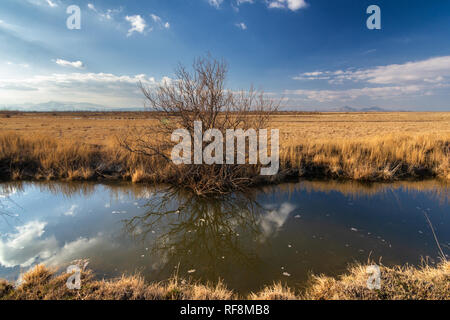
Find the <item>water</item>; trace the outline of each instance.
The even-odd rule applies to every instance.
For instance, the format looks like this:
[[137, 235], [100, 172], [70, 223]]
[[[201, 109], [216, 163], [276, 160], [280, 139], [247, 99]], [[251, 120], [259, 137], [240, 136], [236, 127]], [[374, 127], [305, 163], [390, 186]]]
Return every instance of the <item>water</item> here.
[[63, 267], [78, 259], [89, 259], [89, 265], [100, 279], [139, 272], [148, 280], [165, 280], [176, 273], [182, 277], [215, 282], [220, 278], [232, 289], [241, 293], [257, 290], [263, 286], [279, 280], [293, 286], [302, 286], [311, 272], [337, 275], [343, 272], [348, 264], [357, 261], [366, 262], [369, 258], [387, 265], [410, 263], [416, 265], [426, 258], [431, 264], [439, 261], [439, 251], [425, 215], [429, 218], [445, 254], [450, 254], [450, 210], [448, 185], [435, 181], [364, 185], [355, 183], [323, 182], [305, 182], [266, 187], [243, 194], [236, 194], [218, 199], [206, 199], [163, 187], [150, 187], [127, 184], [105, 185], [85, 183], [20, 183], [0, 185], [0, 277], [15, 280], [21, 273], [37, 263]]

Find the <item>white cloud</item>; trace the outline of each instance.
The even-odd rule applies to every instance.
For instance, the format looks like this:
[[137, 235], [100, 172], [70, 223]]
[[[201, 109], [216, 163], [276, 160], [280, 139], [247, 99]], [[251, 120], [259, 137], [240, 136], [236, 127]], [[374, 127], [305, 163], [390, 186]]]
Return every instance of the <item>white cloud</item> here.
[[135, 15], [131, 16], [127, 16], [125, 17], [126, 21], [130, 22], [131, 26], [131, 27], [128, 31], [128, 32], [127, 36], [131, 36], [134, 32], [142, 33], [144, 32], [146, 27], [146, 23], [144, 19], [139, 15]]
[[301, 96], [315, 101], [324, 102], [336, 100], [341, 101], [348, 101], [356, 99], [360, 97], [368, 97], [372, 99], [386, 99], [404, 97], [429, 95], [433, 95], [433, 90], [445, 88], [450, 86], [450, 56], [444, 56], [424, 60], [376, 67], [365, 69], [353, 69], [330, 71], [316, 71], [303, 73], [292, 79], [305, 81], [312, 80], [327, 80], [331, 85], [358, 84], [365, 84], [364, 88], [355, 88], [340, 90], [288, 90], [284, 92], [287, 94], [292, 94]]
[[30, 3], [34, 5], [41, 6], [48, 6], [52, 8], [58, 7], [58, 3], [60, 3], [60, 0], [26, 0]]
[[160, 17], [154, 14], [150, 14], [151, 17], [153, 21], [157, 23], [161, 23], [162, 21]]
[[300, 96], [307, 100], [322, 102], [328, 102], [339, 101], [344, 102], [354, 100], [361, 97], [368, 97], [372, 99], [388, 99], [405, 96], [410, 96], [414, 94], [422, 94], [425, 89], [424, 87], [415, 85], [411, 85], [407, 86], [400, 86], [378, 87], [372, 88], [368, 87], [355, 89], [337, 90], [286, 90], [284, 94], [288, 94]]
[[242, 22], [240, 23], [236, 23], [235, 25], [242, 30], [246, 30], [247, 28], [246, 24]]
[[[101, 104], [112, 108], [117, 107], [139, 107], [143, 106], [143, 99], [142, 94], [137, 86], [139, 80], [145, 85], [152, 87], [160, 84], [153, 77], [149, 77], [144, 74], [132, 75], [118, 75], [106, 73], [64, 73], [60, 74], [38, 75], [27, 77], [5, 78], [0, 80], [0, 104], [12, 104], [25, 103], [29, 101], [36, 103], [45, 103], [51, 100], [63, 102], [71, 102], [75, 101], [79, 102]], [[166, 76], [160, 81], [171, 81]], [[17, 89], [21, 89], [20, 98], [17, 93]]]
[[218, 9], [222, 3], [224, 1], [222, 0], [208, 0], [209, 4], [212, 6], [216, 7]]
[[306, 8], [308, 5], [305, 0], [272, 0], [268, 2], [268, 7], [271, 8], [288, 9], [292, 11], [296, 11], [303, 8]]
[[46, 0], [46, 1], [50, 7], [56, 7], [59, 5], [57, 3], [53, 2], [50, 0]]
[[90, 10], [98, 14], [100, 20], [104, 20], [104, 19], [108, 20], [112, 20], [114, 16], [115, 15], [123, 11], [123, 7], [122, 7], [115, 9], [107, 9], [106, 11], [102, 11], [96, 8], [94, 4], [90, 3], [88, 3], [87, 6]]
[[352, 70], [323, 71], [307, 72], [293, 78], [296, 80], [320, 80], [324, 77], [331, 79], [331, 83], [342, 83], [345, 81], [364, 82], [381, 85], [394, 84], [419, 83], [423, 82], [434, 83], [443, 82], [450, 79], [450, 56], [445, 56], [427, 59], [420, 61], [408, 62], [401, 64], [394, 64], [366, 69]]
[[241, 5], [246, 3], [253, 4], [254, 2], [254, 0], [238, 0], [236, 1], [237, 5]]
[[161, 28], [169, 29], [170, 27], [170, 23], [168, 22], [163, 22], [162, 18], [154, 14], [150, 14], [151, 17], [154, 23]]
[[346, 78], [357, 81], [366, 81], [375, 84], [387, 84], [412, 82], [431, 81], [435, 82], [450, 77], [450, 56], [445, 56], [414, 62], [409, 62], [402, 64], [395, 64], [377, 67], [372, 69], [358, 71], [348, 74]]
[[77, 61], [71, 62], [66, 60], [60, 59], [58, 59], [54, 62], [59, 65], [61, 66], [68, 67], [78, 68], [79, 69], [84, 68], [84, 65], [82, 61]]
[[27, 63], [16, 63], [9, 61], [7, 61], [6, 64], [10, 66], [18, 66], [22, 68], [28, 68], [31, 66]]

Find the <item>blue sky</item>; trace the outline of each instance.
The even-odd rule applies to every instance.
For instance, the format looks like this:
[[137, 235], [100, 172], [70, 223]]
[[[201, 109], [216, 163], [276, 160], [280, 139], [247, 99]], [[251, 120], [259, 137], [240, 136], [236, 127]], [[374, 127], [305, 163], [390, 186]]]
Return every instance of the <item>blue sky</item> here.
[[[361, 107], [379, 106], [388, 109], [411, 110], [450, 110], [450, 1], [388, 0], [185, 0], [1, 0], [0, 8], [0, 107], [5, 106], [55, 101], [69, 103], [93, 103], [111, 108], [143, 106], [143, 99], [135, 84], [140, 80], [151, 86], [173, 78], [173, 70], [179, 62], [189, 65], [195, 57], [211, 52], [213, 56], [226, 59], [230, 67], [228, 86], [233, 89], [247, 89], [251, 84], [275, 97], [282, 97], [289, 108], [299, 110], [328, 110], [344, 106]], [[366, 8], [374, 3], [381, 8], [381, 30], [368, 30]], [[78, 5], [81, 10], [81, 30], [69, 30], [66, 26], [68, 5]]]

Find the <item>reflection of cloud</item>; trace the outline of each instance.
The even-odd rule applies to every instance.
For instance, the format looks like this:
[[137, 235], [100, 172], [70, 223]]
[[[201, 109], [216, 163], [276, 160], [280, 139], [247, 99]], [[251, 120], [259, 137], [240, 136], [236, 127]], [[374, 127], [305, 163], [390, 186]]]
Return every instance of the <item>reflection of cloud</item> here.
[[22, 226], [16, 227], [16, 233], [6, 234], [4, 238], [0, 239], [0, 265], [7, 267], [29, 267], [34, 263], [41, 262], [47, 265], [54, 266], [77, 259], [84, 258], [83, 253], [104, 241], [101, 234], [96, 237], [90, 239], [86, 238], [80, 238], [74, 241], [66, 243], [61, 249], [55, 237], [41, 238], [44, 234], [47, 223], [36, 221], [32, 221]]
[[42, 262], [49, 266], [57, 266], [62, 264], [68, 262], [78, 259], [85, 258], [82, 253], [98, 245], [102, 242], [101, 236], [89, 239], [87, 238], [80, 238], [74, 241], [67, 243], [55, 254], [51, 256], [47, 259]]
[[261, 217], [259, 222], [262, 230], [262, 240], [266, 239], [270, 236], [275, 233], [283, 226], [289, 215], [289, 214], [295, 210], [295, 206], [289, 203], [283, 203], [278, 210], [274, 210], [268, 211], [268, 213]]
[[78, 205], [74, 205], [76, 204], [72, 205], [70, 209], [66, 212], [63, 214], [66, 216], [73, 216], [75, 213], [75, 211], [78, 207]]
[[14, 267], [16, 266], [27, 267], [34, 263], [38, 258], [43, 259], [47, 259], [51, 256], [56, 253], [58, 246], [57, 241], [54, 236], [44, 239], [40, 239], [43, 234], [46, 223], [37, 221], [32, 221], [22, 226], [16, 227], [16, 233], [6, 235], [5, 239], [0, 239], [0, 265], [7, 267]]

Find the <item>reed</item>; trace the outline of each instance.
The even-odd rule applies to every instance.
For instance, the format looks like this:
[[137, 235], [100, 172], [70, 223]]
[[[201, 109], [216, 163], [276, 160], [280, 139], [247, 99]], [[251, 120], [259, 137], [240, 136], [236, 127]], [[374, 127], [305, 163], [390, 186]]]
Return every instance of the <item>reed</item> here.
[[[424, 135], [388, 135], [357, 139], [305, 140], [298, 137], [280, 140], [280, 173], [289, 172], [290, 176], [317, 178], [347, 179], [362, 181], [389, 181], [413, 178], [419, 179], [431, 177], [435, 177], [445, 180], [450, 180], [450, 133]], [[175, 170], [167, 162], [157, 158], [151, 158], [127, 151], [114, 139], [100, 145], [77, 141], [53, 138], [48, 136], [21, 135], [13, 133], [2, 133], [0, 137], [0, 178], [4, 180], [96, 180], [105, 179], [126, 180], [136, 182], [169, 182], [176, 183], [180, 170]], [[254, 170], [244, 168], [239, 171], [243, 178], [257, 178]]]

